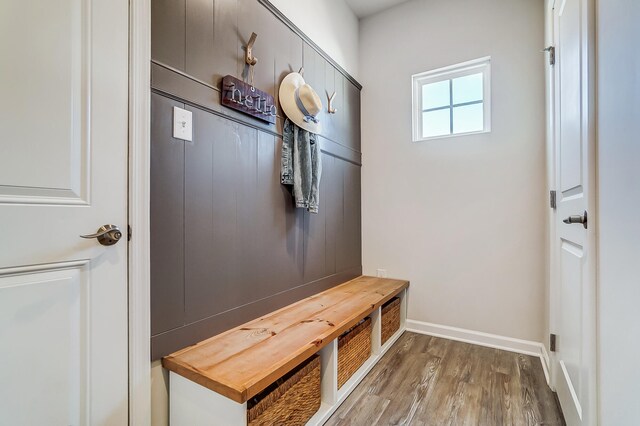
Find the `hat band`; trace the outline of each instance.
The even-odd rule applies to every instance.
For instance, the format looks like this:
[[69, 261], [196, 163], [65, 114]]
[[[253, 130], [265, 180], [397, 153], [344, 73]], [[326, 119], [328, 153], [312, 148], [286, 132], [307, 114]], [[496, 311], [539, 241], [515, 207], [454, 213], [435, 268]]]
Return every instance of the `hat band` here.
[[299, 88], [297, 88], [294, 93], [294, 98], [297, 106], [304, 116], [304, 121], [306, 122], [310, 122], [310, 121], [317, 124], [320, 120], [314, 116], [310, 114], [303, 104], [301, 99], [299, 95]]

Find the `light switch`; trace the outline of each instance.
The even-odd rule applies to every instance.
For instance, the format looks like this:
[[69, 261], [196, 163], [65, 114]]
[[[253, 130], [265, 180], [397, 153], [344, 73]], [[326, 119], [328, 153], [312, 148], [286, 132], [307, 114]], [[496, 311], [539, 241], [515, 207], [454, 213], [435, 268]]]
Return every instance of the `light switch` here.
[[173, 137], [179, 139], [188, 141], [192, 141], [192, 112], [186, 110], [178, 107], [173, 107]]

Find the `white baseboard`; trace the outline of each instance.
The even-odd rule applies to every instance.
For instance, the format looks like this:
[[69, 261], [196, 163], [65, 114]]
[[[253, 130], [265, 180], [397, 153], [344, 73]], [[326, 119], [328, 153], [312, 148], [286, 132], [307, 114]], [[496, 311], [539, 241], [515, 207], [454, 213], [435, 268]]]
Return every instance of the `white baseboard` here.
[[548, 385], [553, 389], [551, 385], [550, 378], [550, 359], [548, 351], [547, 351], [545, 346], [541, 343], [541, 357], [540, 355], [542, 365], [546, 380]]
[[466, 329], [407, 319], [406, 324], [406, 331], [438, 337], [477, 345], [487, 347], [534, 356], [540, 358], [547, 382], [549, 384], [549, 356], [543, 344], [539, 342], [524, 340]]

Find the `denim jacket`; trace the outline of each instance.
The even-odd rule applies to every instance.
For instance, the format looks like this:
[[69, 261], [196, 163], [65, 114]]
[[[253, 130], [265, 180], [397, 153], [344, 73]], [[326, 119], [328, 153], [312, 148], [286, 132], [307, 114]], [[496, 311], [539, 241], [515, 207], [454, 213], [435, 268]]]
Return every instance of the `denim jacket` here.
[[283, 135], [283, 142], [281, 156], [281, 183], [287, 185], [293, 185], [293, 196], [297, 208], [305, 208], [312, 213], [318, 213], [319, 203], [319, 187], [322, 169], [320, 147], [316, 140], [316, 135], [300, 128], [287, 119], [284, 124]]

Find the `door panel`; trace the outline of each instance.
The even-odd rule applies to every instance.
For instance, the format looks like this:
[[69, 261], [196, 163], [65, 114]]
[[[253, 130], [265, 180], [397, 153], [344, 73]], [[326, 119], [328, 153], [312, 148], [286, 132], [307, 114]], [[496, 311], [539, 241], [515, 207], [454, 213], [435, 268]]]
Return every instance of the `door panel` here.
[[[0, 202], [71, 204], [86, 204], [88, 196], [87, 170], [88, 136], [85, 126], [89, 92], [85, 89], [88, 82], [89, 60], [86, 49], [91, 28], [86, 1], [77, 0], [62, 7], [50, 2], [26, 2], [14, 1], [4, 2], [0, 7], [0, 50], [2, 61], [0, 76], [0, 116], [3, 122], [3, 142], [0, 158]], [[33, 36], [33, 27], [24, 22], [38, 23], [38, 34], [46, 34], [46, 37]], [[44, 65], [35, 73], [33, 67]]]
[[561, 313], [562, 329], [562, 360], [568, 373], [568, 377], [574, 389], [579, 389], [580, 382], [581, 344], [582, 346], [581, 329], [582, 305], [582, 270], [583, 248], [569, 241], [561, 241], [561, 299], [563, 303], [563, 308]]
[[[46, 412], [48, 424], [88, 424], [87, 411], [88, 347], [88, 324], [87, 317], [91, 315], [86, 308], [90, 306], [88, 287], [83, 284], [86, 264], [80, 263], [76, 265], [50, 265], [39, 271], [24, 270], [13, 275], [0, 276], [0, 342], [12, 342], [12, 348], [2, 357], [12, 368], [0, 369], [0, 397], [1, 405], [13, 411], [12, 424], [22, 425], [31, 424], [34, 412]], [[33, 398], [24, 398], [29, 394], [33, 394]], [[8, 383], [18, 387], [4, 386]], [[2, 408], [1, 413], [9, 413]]]
[[[127, 424], [128, 394], [127, 381], [127, 241], [128, 49], [128, 1], [120, 0], [106, 3], [89, 0], [73, 0], [65, 2], [7, 0], [0, 3], [0, 99], [0, 127], [5, 131], [0, 143], [0, 340], [4, 343], [0, 356], [0, 424], [22, 425], [27, 424]], [[123, 230], [123, 240], [112, 246], [101, 246], [96, 239], [82, 239], [80, 235], [93, 233], [104, 224], [115, 224]]]
[[580, 14], [580, 0], [566, 0], [559, 14], [558, 28], [559, 32], [558, 53], [558, 65], [560, 76], [560, 112], [560, 153], [560, 188], [564, 197], [575, 195], [582, 196], [582, 169], [581, 162], [582, 158], [581, 127], [581, 60], [580, 49], [581, 45]]

